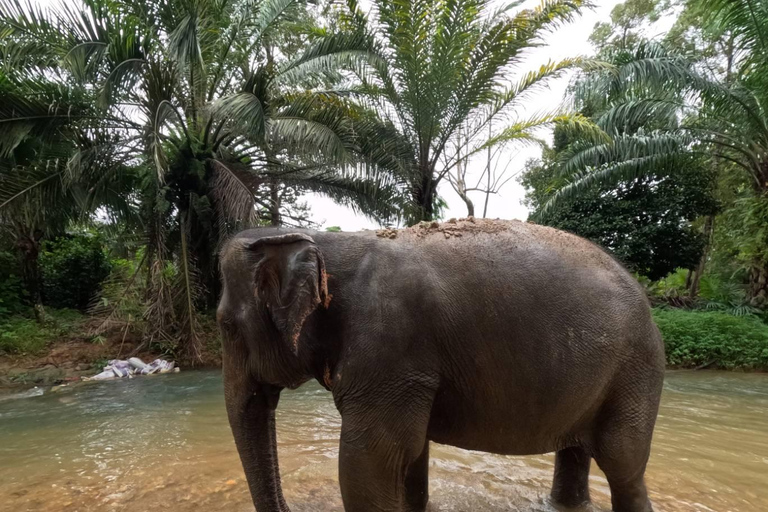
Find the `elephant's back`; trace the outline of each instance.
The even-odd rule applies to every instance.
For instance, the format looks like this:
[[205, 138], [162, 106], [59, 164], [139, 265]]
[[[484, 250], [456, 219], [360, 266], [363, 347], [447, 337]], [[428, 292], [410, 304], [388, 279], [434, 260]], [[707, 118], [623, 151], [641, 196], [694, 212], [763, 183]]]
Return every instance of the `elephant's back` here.
[[[547, 432], [562, 436], [579, 427], [568, 422], [580, 418], [588, 422], [618, 379], [631, 374], [643, 379], [641, 368], [653, 369], [653, 374], [663, 371], [663, 346], [651, 318], [649, 304], [641, 287], [623, 266], [593, 243], [563, 231], [518, 221], [463, 220], [451, 223], [424, 225], [398, 232], [393, 250], [400, 263], [419, 261], [422, 271], [394, 295], [401, 297], [411, 296], [401, 315], [418, 317], [419, 338], [438, 346], [445, 389], [436, 403], [436, 411], [444, 411], [445, 417], [434, 423], [433, 438], [468, 448], [522, 454], [523, 447], [505, 444], [516, 435], [540, 449], [555, 449]], [[478, 440], [477, 431], [500, 430], [511, 433], [500, 438]], [[511, 421], [510, 411], [527, 412]], [[470, 388], [463, 382], [475, 382]], [[462, 413], [453, 414], [458, 406]]]
[[[536, 322], [547, 328], [558, 325], [554, 318], [565, 318], [569, 324], [584, 327], [585, 323], [615, 337], [624, 337], [636, 331], [640, 323], [650, 323], [650, 308], [645, 292], [632, 275], [615, 259], [595, 244], [583, 238], [554, 228], [518, 221], [473, 219], [431, 226], [425, 234], [416, 233], [411, 241], [432, 272], [432, 278], [438, 281], [444, 289], [465, 289], [470, 282], [486, 295], [492, 294], [494, 298], [485, 302], [484, 310], [531, 308], [535, 320], [545, 315], [549, 322]], [[530, 320], [521, 317], [519, 321], [530, 325]]]
[[413, 245], [427, 253], [443, 253], [447, 251], [472, 259], [477, 263], [498, 259], [497, 251], [501, 250], [508, 255], [523, 260], [538, 260], [540, 265], [545, 265], [552, 261], [553, 257], [578, 267], [626, 274], [626, 270], [612, 257], [592, 242], [567, 232], [550, 227], [517, 220], [504, 220], [476, 219], [471, 217], [467, 219], [452, 219], [446, 223], [424, 222], [412, 227], [400, 230], [384, 229], [376, 232], [378, 237], [399, 240], [408, 245]]

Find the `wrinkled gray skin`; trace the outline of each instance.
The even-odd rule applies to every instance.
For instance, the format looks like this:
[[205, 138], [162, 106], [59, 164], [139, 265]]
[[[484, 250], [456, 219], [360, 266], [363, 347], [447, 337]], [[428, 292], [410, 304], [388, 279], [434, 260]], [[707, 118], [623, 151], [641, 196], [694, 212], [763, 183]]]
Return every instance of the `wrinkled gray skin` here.
[[442, 226], [459, 231], [447, 234], [438, 229], [401, 230], [394, 239], [371, 233], [333, 233], [268, 228], [245, 231], [229, 242], [222, 254], [224, 289], [217, 315], [223, 335], [225, 393], [228, 415], [257, 512], [287, 512], [279, 477], [275, 431], [275, 411], [282, 388], [295, 388], [314, 378], [331, 391], [342, 419], [338, 476], [346, 512], [424, 511], [428, 502], [429, 441], [500, 454], [521, 455], [557, 452], [552, 500], [569, 508], [589, 501], [588, 474], [592, 457], [607, 475], [615, 512], [651, 512], [643, 479], [661, 392], [664, 368], [663, 345], [641, 288], [621, 266], [595, 246], [575, 236], [529, 223], [477, 221]]

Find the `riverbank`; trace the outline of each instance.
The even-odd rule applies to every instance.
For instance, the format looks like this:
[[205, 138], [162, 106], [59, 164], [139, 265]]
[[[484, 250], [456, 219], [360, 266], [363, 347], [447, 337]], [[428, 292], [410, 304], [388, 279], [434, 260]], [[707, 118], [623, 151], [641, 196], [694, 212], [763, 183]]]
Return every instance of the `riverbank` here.
[[42, 325], [31, 319], [20, 317], [11, 318], [0, 324], [0, 394], [14, 393], [32, 387], [46, 387], [80, 381], [81, 377], [93, 375], [100, 372], [108, 360], [132, 357], [137, 357], [147, 362], [160, 358], [175, 360], [183, 368], [219, 368], [221, 363], [217, 347], [219, 342], [215, 334], [208, 333], [203, 345], [202, 360], [191, 361], [168, 353], [142, 341], [140, 337], [129, 329], [119, 328], [94, 336], [94, 320], [79, 313], [67, 310], [52, 310], [47, 313], [47, 319]]
[[653, 308], [653, 317], [661, 332], [664, 341], [668, 367], [678, 369], [714, 369], [752, 371], [768, 371], [768, 324], [756, 316], [752, 315], [737, 316], [720, 311], [690, 310], [667, 308]]

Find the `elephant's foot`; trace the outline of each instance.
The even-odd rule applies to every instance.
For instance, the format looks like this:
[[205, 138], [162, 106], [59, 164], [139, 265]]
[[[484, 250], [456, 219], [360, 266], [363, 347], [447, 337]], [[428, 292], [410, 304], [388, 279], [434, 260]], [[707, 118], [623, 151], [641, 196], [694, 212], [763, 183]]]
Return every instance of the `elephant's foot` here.
[[638, 459], [632, 457], [631, 451], [608, 453], [620, 453], [623, 457], [619, 459], [597, 455], [596, 461], [605, 474], [610, 487], [613, 512], [653, 512], [653, 508], [649, 499], [644, 481], [644, 473], [646, 457]]
[[647, 496], [645, 485], [641, 483], [641, 487], [635, 486], [631, 488], [619, 489], [615, 489], [615, 486], [611, 486], [612, 504], [613, 512], [653, 512], [653, 508]]
[[576, 508], [590, 501], [588, 481], [591, 457], [585, 450], [579, 447], [573, 447], [558, 451], [556, 455], [555, 470], [551, 498], [554, 503], [563, 507]]

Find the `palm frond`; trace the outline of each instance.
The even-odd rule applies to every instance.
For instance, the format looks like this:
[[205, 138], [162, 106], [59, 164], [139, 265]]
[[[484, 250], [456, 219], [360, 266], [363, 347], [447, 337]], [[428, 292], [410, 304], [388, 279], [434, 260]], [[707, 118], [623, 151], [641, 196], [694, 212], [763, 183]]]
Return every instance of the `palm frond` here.
[[263, 140], [266, 132], [266, 123], [267, 121], [261, 99], [251, 92], [242, 92], [221, 98], [211, 105], [211, 114], [217, 118], [222, 119], [226, 119], [233, 126], [235, 131], [255, 140], [259, 141]]
[[580, 173], [574, 176], [571, 183], [557, 190], [543, 206], [539, 214], [544, 217], [552, 210], [555, 205], [564, 200], [577, 196], [583, 191], [598, 185], [607, 186], [615, 186], [622, 182], [628, 181], [655, 173], [661, 173], [674, 167], [682, 155], [678, 153], [668, 153], [654, 154], [648, 154], [625, 158], [620, 161], [607, 163], [596, 168], [587, 167]]
[[316, 120], [299, 117], [278, 116], [269, 120], [268, 127], [270, 144], [277, 147], [288, 148], [293, 152], [308, 156], [312, 155], [324, 157], [340, 163], [347, 162], [350, 158], [346, 146], [339, 133], [331, 127]]
[[398, 188], [396, 184], [389, 181], [385, 175], [381, 175], [375, 178], [364, 178], [330, 172], [311, 172], [307, 173], [293, 173], [282, 178], [284, 182], [298, 186], [305, 190], [311, 191], [329, 197], [339, 204], [349, 207], [354, 211], [370, 218], [381, 225], [399, 217], [405, 205], [403, 201], [404, 195]]
[[170, 58], [175, 62], [183, 69], [203, 69], [205, 66], [199, 40], [198, 12], [193, 11], [186, 14], [169, 36], [168, 49]]
[[583, 140], [598, 143], [606, 143], [611, 140], [606, 133], [590, 119], [579, 113], [564, 113], [555, 112], [535, 116], [508, 126], [496, 135], [491, 137], [468, 151], [464, 157], [469, 157], [490, 147], [511, 142], [517, 142], [530, 143], [543, 148], [547, 144], [535, 135], [536, 131], [547, 127], [558, 126]]
[[375, 52], [375, 45], [370, 35], [363, 32], [356, 32], [350, 33], [340, 32], [322, 38], [307, 48], [299, 57], [283, 66], [278, 73], [275, 79], [276, 83], [282, 85], [291, 85], [300, 84], [307, 80], [323, 78], [337, 83], [341, 81], [340, 71], [346, 69], [355, 70], [361, 75], [365, 74], [365, 66], [379, 66], [383, 64], [381, 57]]
[[[254, 225], [256, 221], [256, 214], [254, 193], [258, 188], [260, 180], [241, 164], [213, 159], [212, 164], [215, 174], [212, 184], [212, 193], [218, 210], [219, 208], [221, 222], [236, 225], [241, 228]], [[228, 231], [223, 224], [219, 226], [219, 231]]]
[[574, 144], [561, 154], [560, 159], [561, 170], [560, 174], [564, 176], [572, 176], [585, 169], [591, 169], [620, 162], [624, 160], [637, 160], [656, 155], [667, 157], [685, 152], [695, 140], [684, 132], [664, 132], [658, 131], [648, 134], [643, 133], [616, 135], [609, 141], [597, 144], [586, 142]]

